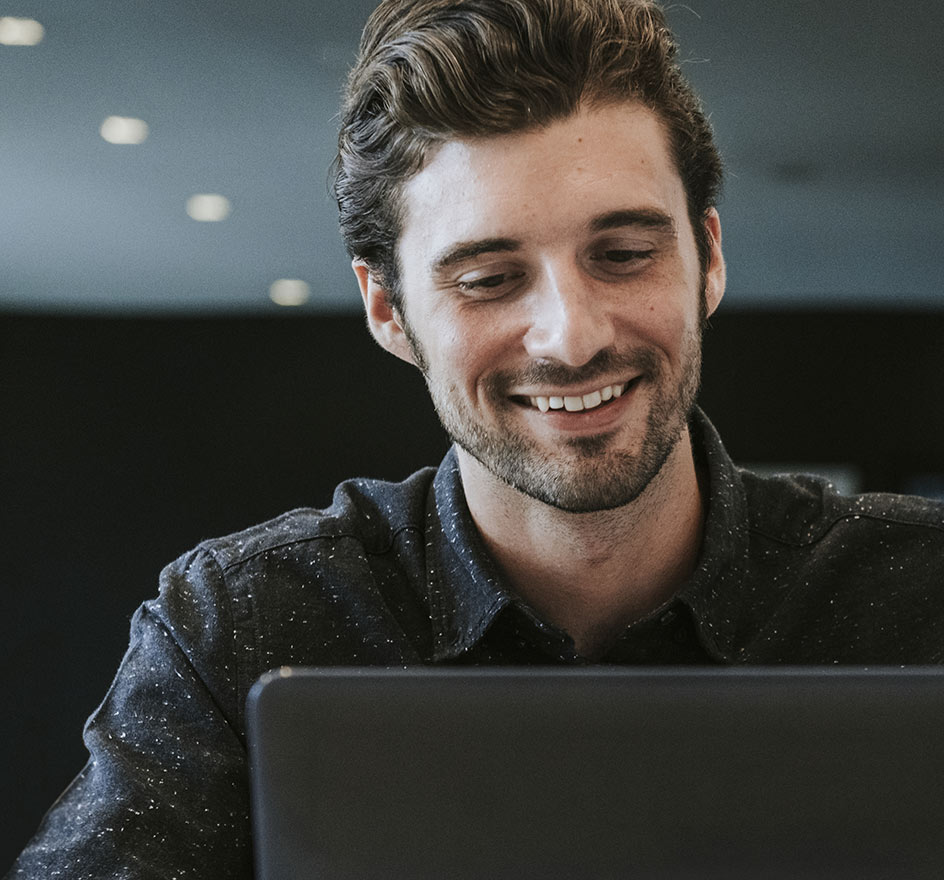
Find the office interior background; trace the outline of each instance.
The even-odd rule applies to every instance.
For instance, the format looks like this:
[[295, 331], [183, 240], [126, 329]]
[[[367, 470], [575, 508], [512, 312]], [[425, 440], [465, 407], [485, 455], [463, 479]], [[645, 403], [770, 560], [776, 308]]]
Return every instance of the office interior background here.
[[[155, 592], [160, 567], [204, 538], [232, 531], [297, 506], [326, 506], [336, 482], [354, 475], [398, 479], [441, 458], [447, 446], [417, 373], [379, 350], [364, 330], [357, 289], [338, 236], [328, 183], [340, 86], [373, 0], [163, 0], [159, 4], [125, 0], [0, 0], [0, 509], [4, 723], [0, 871], [13, 860], [47, 808], [85, 761], [80, 728], [105, 692], [125, 648], [130, 615]], [[849, 489], [904, 491], [944, 497], [944, 230], [943, 6], [924, 2], [689, 0], [669, 8], [685, 68], [708, 106], [728, 168], [722, 215], [730, 287], [706, 335], [702, 402], [736, 460], [751, 466], [824, 472]]]

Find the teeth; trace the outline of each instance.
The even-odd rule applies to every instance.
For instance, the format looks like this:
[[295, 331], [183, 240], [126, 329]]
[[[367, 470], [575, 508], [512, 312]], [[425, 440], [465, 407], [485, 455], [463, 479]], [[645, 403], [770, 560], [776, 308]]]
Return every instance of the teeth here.
[[624, 390], [622, 384], [606, 386], [598, 390], [582, 396], [564, 396], [560, 397], [552, 396], [547, 397], [543, 396], [530, 397], [529, 401], [532, 406], [537, 408], [543, 413], [549, 410], [559, 410], [563, 409], [569, 412], [577, 412], [597, 407], [602, 403], [621, 396]]

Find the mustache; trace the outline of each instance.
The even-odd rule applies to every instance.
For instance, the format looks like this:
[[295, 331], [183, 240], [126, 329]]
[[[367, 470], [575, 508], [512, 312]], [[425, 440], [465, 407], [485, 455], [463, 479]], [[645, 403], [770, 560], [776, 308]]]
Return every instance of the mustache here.
[[620, 352], [607, 349], [599, 351], [590, 361], [576, 368], [556, 361], [546, 360], [534, 361], [521, 370], [500, 372], [490, 376], [488, 383], [492, 392], [500, 392], [505, 388], [523, 385], [566, 385], [587, 384], [604, 377], [612, 379], [615, 374], [637, 373], [656, 374], [661, 367], [655, 353], [647, 349], [630, 352]]

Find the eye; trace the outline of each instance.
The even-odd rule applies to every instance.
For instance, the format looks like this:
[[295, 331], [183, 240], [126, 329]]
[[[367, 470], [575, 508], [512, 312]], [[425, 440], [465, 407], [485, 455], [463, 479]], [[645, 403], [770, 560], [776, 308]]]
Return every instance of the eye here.
[[650, 266], [656, 254], [656, 248], [649, 246], [620, 246], [616, 243], [607, 243], [590, 250], [588, 257], [590, 263], [596, 273], [604, 277], [626, 277], [642, 272]]
[[652, 250], [632, 249], [618, 249], [614, 248], [605, 250], [591, 257], [594, 261], [622, 264], [644, 261], [649, 259], [653, 252]]
[[456, 283], [456, 287], [465, 294], [483, 299], [494, 298], [504, 295], [525, 273], [508, 271], [469, 277], [461, 279]]
[[473, 280], [464, 281], [460, 281], [458, 286], [464, 290], [473, 290], [485, 288], [492, 288], [500, 286], [505, 281], [506, 277], [505, 273], [500, 273]]
[[628, 250], [622, 249], [620, 250], [609, 250], [604, 253], [604, 257], [608, 260], [615, 262], [627, 262], [632, 260], [648, 258], [650, 251], [636, 250]]

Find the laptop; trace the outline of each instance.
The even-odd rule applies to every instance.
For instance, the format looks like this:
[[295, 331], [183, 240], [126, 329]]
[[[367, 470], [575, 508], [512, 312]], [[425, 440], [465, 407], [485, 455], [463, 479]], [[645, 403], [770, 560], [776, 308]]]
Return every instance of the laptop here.
[[262, 677], [248, 697], [248, 724], [254, 846], [258, 880], [479, 880], [508, 877], [520, 880], [723, 880], [921, 880], [944, 877], [944, 670], [771, 669], [425, 668], [411, 669], [284, 668]]

